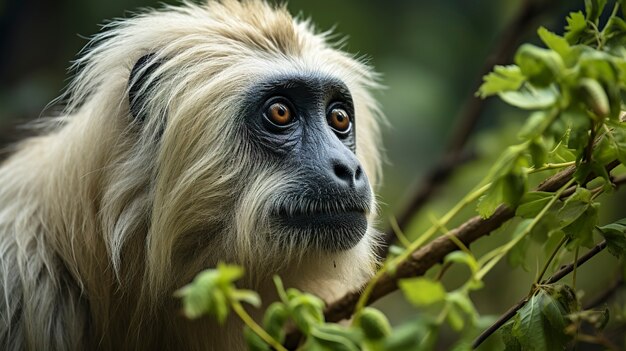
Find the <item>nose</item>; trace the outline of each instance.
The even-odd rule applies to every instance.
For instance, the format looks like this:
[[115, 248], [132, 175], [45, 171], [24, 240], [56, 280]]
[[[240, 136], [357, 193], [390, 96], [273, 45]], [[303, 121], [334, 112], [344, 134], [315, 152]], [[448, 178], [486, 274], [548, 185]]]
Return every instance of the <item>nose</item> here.
[[339, 186], [344, 188], [357, 189], [367, 185], [367, 181], [361, 166], [356, 158], [352, 157], [344, 157], [338, 158], [336, 157], [331, 159], [332, 177], [333, 181]]

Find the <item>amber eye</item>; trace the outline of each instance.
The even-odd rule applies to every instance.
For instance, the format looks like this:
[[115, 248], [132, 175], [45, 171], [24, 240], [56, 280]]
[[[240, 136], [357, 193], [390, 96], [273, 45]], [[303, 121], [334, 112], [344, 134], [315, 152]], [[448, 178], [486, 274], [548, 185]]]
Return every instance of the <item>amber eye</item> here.
[[348, 114], [344, 109], [338, 108], [333, 108], [328, 115], [328, 122], [331, 127], [336, 131], [340, 133], [346, 133], [350, 130], [351, 124], [350, 118]]
[[289, 124], [293, 121], [293, 117], [291, 109], [285, 104], [281, 102], [275, 102], [268, 107], [266, 113], [267, 118], [273, 123], [279, 126], [285, 126]]

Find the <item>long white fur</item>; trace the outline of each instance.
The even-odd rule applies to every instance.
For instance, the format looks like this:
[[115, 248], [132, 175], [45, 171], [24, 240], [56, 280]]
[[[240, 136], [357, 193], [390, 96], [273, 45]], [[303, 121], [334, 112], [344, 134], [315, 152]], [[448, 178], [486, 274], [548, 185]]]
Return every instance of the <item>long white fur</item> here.
[[[206, 320], [192, 323], [178, 316], [178, 304], [171, 292], [190, 281], [199, 271], [223, 260], [243, 264], [248, 269], [245, 284], [261, 291], [266, 300], [272, 298], [271, 274], [280, 273], [288, 284], [318, 294], [329, 300], [360, 285], [373, 272], [376, 235], [372, 228], [358, 245], [348, 251], [335, 253], [309, 252], [269, 240], [270, 234], [288, 240], [288, 233], [268, 233], [265, 217], [279, 193], [292, 185], [284, 180], [298, 176], [263, 163], [243, 140], [247, 136], [237, 129], [238, 104], [249, 87], [270, 74], [299, 72], [327, 75], [344, 81], [354, 98], [357, 120], [357, 156], [374, 187], [379, 179], [378, 107], [370, 92], [377, 87], [376, 76], [367, 65], [327, 43], [327, 34], [317, 34], [308, 20], [294, 20], [283, 7], [276, 8], [258, 0], [243, 1], [226, 0], [164, 8], [112, 23], [93, 39], [75, 64], [77, 73], [64, 97], [68, 104], [63, 114], [51, 122], [45, 132], [18, 145], [14, 154], [0, 167], [0, 348], [9, 350], [156, 349], [193, 349], [236, 350], [242, 348], [239, 328], [230, 320], [227, 332]], [[128, 91], [130, 70], [139, 58], [151, 52], [164, 60], [157, 70], [160, 78], [144, 92], [146, 121], [139, 126], [129, 114]]]

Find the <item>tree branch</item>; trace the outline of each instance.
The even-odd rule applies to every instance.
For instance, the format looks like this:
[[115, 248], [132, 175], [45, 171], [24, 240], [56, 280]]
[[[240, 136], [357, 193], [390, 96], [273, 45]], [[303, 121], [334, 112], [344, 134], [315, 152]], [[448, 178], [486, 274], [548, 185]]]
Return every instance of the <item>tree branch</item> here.
[[[489, 234], [514, 216], [515, 211], [507, 206], [501, 205], [492, 216], [486, 219], [476, 216], [470, 219], [445, 235], [435, 239], [413, 253], [407, 260], [400, 263], [396, 268], [393, 275], [386, 273], [379, 279], [370, 296], [368, 303], [369, 304], [398, 289], [397, 280], [405, 278], [424, 275], [430, 268], [439, 263], [450, 253], [458, 250], [458, 245], [448, 238], [451, 234], [467, 246], [478, 239]], [[325, 321], [330, 322], [337, 322], [350, 317], [353, 313], [356, 305], [366, 284], [359, 289], [348, 293], [338, 300], [328, 305], [325, 310]], [[576, 168], [572, 166], [548, 178], [537, 187], [536, 191], [554, 192], [567, 183], [574, 173]], [[291, 349], [295, 349], [300, 339], [299, 330], [291, 329], [287, 334], [285, 346]], [[626, 175], [613, 179], [613, 183], [617, 186], [626, 182]], [[607, 166], [608, 173], [620, 163], [616, 161]]]
[[[458, 250], [458, 246], [453, 241], [449, 239], [449, 235], [454, 235], [467, 246], [479, 238], [488, 234], [499, 227], [514, 216], [514, 210], [506, 206], [500, 206], [492, 216], [486, 219], [476, 216], [470, 219], [444, 236], [439, 237], [416, 251], [405, 261], [401, 262], [394, 271], [394, 275], [386, 274], [380, 278], [372, 293], [368, 303], [371, 303], [397, 289], [397, 280], [405, 278], [423, 275], [429, 269], [440, 262], [451, 252]], [[363, 288], [346, 295], [326, 308], [325, 313], [327, 321], [334, 322], [351, 317]], [[575, 167], [570, 167], [545, 180], [536, 190], [541, 191], [555, 191], [567, 183], [575, 171]]]
[[[439, 263], [450, 253], [459, 249], [458, 245], [448, 238], [453, 235], [468, 247], [473, 242], [495, 230], [515, 215], [515, 211], [507, 206], [501, 205], [491, 217], [485, 219], [477, 216], [470, 219], [445, 235], [434, 240], [411, 254], [407, 260], [400, 263], [396, 268], [393, 275], [387, 273], [382, 276], [374, 288], [367, 303], [369, 304], [398, 289], [397, 280], [405, 278], [424, 275], [430, 268]], [[337, 322], [351, 316], [362, 292], [367, 284], [359, 289], [348, 293], [338, 300], [328, 305], [324, 311], [325, 321], [330, 322]], [[573, 165], [543, 181], [535, 190], [540, 191], [553, 192], [559, 189], [569, 181], [576, 170]], [[285, 345], [289, 350], [296, 349], [301, 337], [300, 332], [294, 328], [287, 332]], [[616, 186], [626, 183], [626, 176], [620, 176], [612, 179], [612, 183]], [[514, 313], [525, 303], [521, 300], [517, 305], [512, 307], [507, 313]], [[606, 168], [608, 172], [619, 165], [619, 161], [613, 161]], [[585, 254], [579, 261], [588, 259]]]
[[[473, 349], [477, 348], [479, 345], [511, 318], [515, 315], [520, 308], [527, 302], [529, 297], [528, 296], [518, 302], [503, 314], [496, 322], [477, 337], [472, 345]], [[572, 272], [574, 268], [581, 265], [601, 251], [606, 247], [606, 242], [604, 240], [588, 252], [588, 253], [577, 260], [576, 264], [572, 263], [562, 268], [548, 279], [543, 281], [542, 284], [552, 284], [558, 281], [568, 274]], [[613, 287], [600, 296], [589, 303], [585, 309], [588, 309], [596, 306], [608, 299], [624, 282], [620, 276], [620, 278]], [[618, 187], [626, 182], [626, 174], [612, 179], [614, 186]], [[615, 163], [612, 163], [609, 167], [611, 169], [615, 167]]]
[[[493, 324], [475, 339], [472, 345], [472, 349], [475, 349], [491, 335], [501, 327], [508, 321], [515, 316], [518, 310], [524, 306], [530, 297], [527, 296], [512, 307], [506, 312]], [[544, 284], [552, 284], [558, 281], [573, 271], [575, 267], [579, 267], [600, 252], [606, 248], [606, 241], [602, 241], [592, 249], [576, 261], [562, 268], [549, 278], [541, 283]]]
[[[428, 201], [439, 188], [454, 172], [456, 168], [475, 157], [474, 152], [463, 152], [463, 149], [475, 127], [486, 105], [486, 100], [474, 96], [474, 92], [480, 87], [484, 75], [490, 72], [494, 65], [502, 64], [508, 61], [515, 51], [518, 43], [536, 18], [542, 13], [560, 2], [547, 0], [540, 1], [524, 0], [518, 11], [503, 31], [494, 47], [493, 51], [488, 56], [472, 89], [470, 94], [465, 101], [456, 122], [444, 154], [415, 189], [406, 205], [396, 217], [399, 228], [404, 229], [413, 217]], [[395, 232], [390, 228], [385, 231], [383, 242], [379, 249], [378, 255], [383, 258], [387, 257], [388, 248], [395, 239]]]

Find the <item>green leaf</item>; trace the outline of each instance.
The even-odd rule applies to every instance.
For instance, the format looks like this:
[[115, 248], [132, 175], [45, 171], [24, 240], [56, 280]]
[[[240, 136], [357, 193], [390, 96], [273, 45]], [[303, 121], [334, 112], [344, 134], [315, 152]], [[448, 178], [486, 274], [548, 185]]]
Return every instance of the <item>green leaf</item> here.
[[514, 320], [512, 320], [499, 329], [499, 333], [505, 345], [505, 351], [522, 351], [522, 347], [519, 341], [515, 336], [512, 331], [514, 323], [513, 324]]
[[470, 317], [472, 324], [477, 323], [479, 315], [474, 305], [471, 300], [465, 292], [461, 291], [455, 291], [450, 293], [449, 293], [446, 299], [449, 303], [453, 304]]
[[556, 52], [565, 60], [570, 53], [571, 49], [569, 44], [565, 38], [558, 35], [549, 31], [545, 27], [541, 26], [538, 30], [538, 34], [541, 39], [546, 45], [549, 48]]
[[559, 163], [571, 162], [576, 160], [576, 156], [572, 149], [568, 149], [566, 141], [561, 141], [554, 149], [548, 152], [548, 162]]
[[456, 331], [459, 332], [463, 329], [465, 324], [463, 319], [456, 306], [454, 305], [449, 305], [447, 310], [446, 319], [451, 328]]
[[441, 283], [427, 278], [418, 277], [416, 278], [403, 279], [399, 281], [399, 286], [403, 292], [407, 300], [415, 306], [424, 306], [445, 300], [446, 292]]
[[542, 289], [552, 297], [558, 301], [563, 315], [566, 315], [579, 310], [579, 304], [575, 290], [569, 286], [564, 284], [552, 284], [554, 285], [542, 286]]
[[355, 341], [356, 337], [352, 332], [336, 324], [323, 324], [315, 327], [311, 334], [311, 341], [321, 347], [320, 350], [345, 351], [360, 351]]
[[[609, 150], [604, 150], [598, 151], [597, 162], [605, 164], [603, 161], [614, 161], [611, 157], [614, 149], [615, 156], [622, 164], [626, 165], [626, 125], [622, 122], [617, 122], [609, 121], [610, 130], [601, 141], [598, 148], [604, 148]], [[601, 142], [606, 139], [605, 143]]]
[[580, 74], [584, 77], [595, 79], [604, 84], [612, 84], [616, 83], [619, 74], [618, 69], [614, 64], [614, 57], [606, 52], [586, 48], [588, 49], [582, 51], [579, 60], [580, 70]]
[[212, 307], [214, 307], [207, 312], [214, 314], [219, 324], [222, 325], [225, 321], [229, 313], [230, 307], [228, 300], [225, 295], [223, 291], [218, 289], [214, 289], [210, 295], [213, 300]]
[[508, 147], [500, 156], [491, 169], [487, 177], [491, 179], [501, 178], [510, 173], [521, 173], [524, 167], [528, 166], [526, 158], [524, 157], [526, 150], [526, 145], [522, 144]]
[[555, 52], [551, 50], [538, 47], [531, 44], [523, 44], [516, 52], [514, 60], [519, 67], [523, 75], [527, 77], [530, 83], [539, 87], [543, 87], [547, 86], [555, 81], [556, 77], [560, 76], [565, 66], [561, 57]]
[[366, 338], [370, 340], [379, 340], [388, 336], [391, 334], [391, 327], [386, 317], [383, 313], [376, 309], [369, 307], [362, 310], [358, 324], [363, 332]]
[[606, 164], [618, 158], [618, 146], [612, 139], [611, 141], [611, 136], [608, 134], [603, 137], [600, 140], [596, 145], [593, 151], [593, 160], [601, 164]]
[[626, 252], [626, 219], [622, 219], [614, 223], [597, 228], [606, 241], [607, 243], [607, 248], [611, 254], [619, 258], [623, 256]]
[[571, 45], [572, 44], [576, 43], [584, 33], [587, 28], [587, 23], [584, 14], [580, 11], [576, 12], [571, 12], [567, 18], [566, 17], [567, 23], [565, 37]]
[[517, 206], [527, 189], [527, 181], [525, 173], [519, 172], [521, 173], [510, 173], [506, 175], [502, 178], [502, 196], [505, 203], [513, 207]]
[[523, 140], [528, 140], [535, 139], [541, 136], [548, 127], [552, 122], [551, 114], [547, 111], [541, 110], [532, 113], [520, 130], [518, 137]]
[[273, 302], [266, 310], [264, 315], [263, 322], [263, 326], [270, 336], [282, 343], [284, 342], [285, 332], [284, 326], [287, 321], [289, 317], [289, 312], [287, 308], [283, 303], [279, 302]]
[[421, 350], [432, 349], [423, 346], [428, 346], [432, 343], [437, 331], [437, 326], [433, 323], [418, 323], [414, 322], [412, 323], [404, 324], [394, 329], [392, 335], [391, 335], [385, 339], [382, 349], [386, 351], [394, 351]]
[[253, 351], [270, 351], [273, 349], [268, 345], [267, 345], [263, 339], [255, 333], [246, 325], [243, 332], [246, 343], [248, 347], [248, 350]]
[[[623, 84], [626, 83], [626, 60], [624, 59], [614, 59], [614, 64], [617, 70], [618, 70], [619, 82]], [[624, 53], [621, 53], [620, 56], [626, 56]], [[624, 49], [623, 45], [619, 48]]]
[[581, 78], [580, 80], [579, 87], [581, 91], [581, 94], [590, 110], [600, 119], [602, 119], [608, 116], [610, 112], [610, 106], [608, 97], [604, 89], [597, 80], [589, 78]]
[[529, 151], [532, 159], [533, 167], [538, 168], [542, 166], [546, 163], [547, 157], [547, 150], [542, 138], [537, 138], [529, 144]]
[[587, 211], [587, 210], [591, 204], [591, 192], [586, 189], [581, 187], [577, 187], [576, 192], [565, 201], [563, 206], [558, 213], [558, 216], [560, 220], [562, 228], [572, 223]]
[[504, 199], [503, 192], [504, 183], [502, 179], [497, 179], [499, 180], [494, 181], [490, 187], [483, 196], [480, 197], [477, 204], [477, 210], [480, 216], [484, 218], [490, 217], [495, 211], [500, 204], [504, 203]]
[[525, 78], [522, 74], [518, 66], [512, 65], [506, 66], [495, 66], [494, 71], [483, 77], [483, 83], [478, 90], [477, 95], [483, 98], [505, 91], [516, 90], [520, 87], [525, 80]]
[[471, 255], [463, 251], [455, 251], [445, 256], [444, 263], [452, 262], [466, 265], [471, 271], [472, 275], [476, 274], [479, 268], [478, 264], [475, 258]]
[[[516, 267], [520, 265], [525, 265], [526, 263], [525, 257], [529, 246], [529, 238], [526, 236], [519, 241], [509, 252], [507, 256], [507, 260], [512, 267]], [[516, 239], [521, 235], [523, 235], [529, 226], [533, 221], [532, 219], [523, 219], [516, 225], [511, 236], [512, 239]], [[528, 269], [525, 266], [524, 269]]]
[[554, 193], [546, 192], [534, 191], [527, 193], [523, 196], [519, 205], [516, 210], [516, 216], [527, 218], [533, 218], [537, 216], [541, 211], [550, 201], [554, 195]]
[[518, 91], [511, 91], [499, 93], [500, 98], [509, 104], [518, 108], [531, 110], [547, 108], [552, 106], [557, 102], [558, 94], [553, 87], [535, 88], [529, 85], [525, 85]]
[[218, 285], [226, 286], [231, 284], [235, 281], [239, 279], [243, 276], [243, 268], [239, 266], [222, 263], [218, 263], [217, 270], [218, 273], [217, 278]]
[[[560, 303], [554, 298], [545, 298], [545, 300], [541, 311], [542, 315], [549, 324], [552, 329], [558, 332], [564, 333], [566, 325], [566, 321], [565, 319], [564, 312]], [[562, 334], [558, 339], [564, 340], [567, 338]]]
[[321, 299], [313, 295], [299, 292], [295, 289], [289, 289], [286, 294], [289, 296], [288, 307], [291, 312], [291, 315], [299, 329], [306, 335], [310, 335], [314, 327], [324, 322], [324, 317], [323, 313], [324, 303]]
[[[625, 44], [626, 34], [626, 22], [622, 18], [616, 17], [610, 17], [605, 29], [605, 37], [607, 38], [606, 45], [612, 47], [619, 49]], [[624, 6], [625, 2], [622, 2], [622, 6]]]
[[397, 245], [390, 245], [389, 250], [389, 254], [393, 256], [398, 256], [405, 252], [405, 248]]
[[507, 203], [513, 206], [517, 205], [526, 188], [526, 175], [522, 167], [528, 166], [525, 154], [526, 148], [525, 143], [507, 148], [494, 165], [487, 176], [488, 179], [494, 179], [491, 186], [479, 200], [477, 206], [477, 211], [482, 217], [486, 218], [492, 215], [500, 204]]
[[553, 297], [542, 290], [530, 298], [530, 299], [517, 313], [511, 329], [511, 333], [518, 342], [522, 350], [550, 351], [555, 350], [563, 350], [567, 342], [568, 338], [564, 331], [565, 324], [564, 322], [565, 314], [560, 303]]
[[519, 241], [507, 254], [507, 261], [509, 265], [513, 268], [521, 267], [525, 271], [529, 271], [527, 259], [527, 254], [530, 244], [531, 240], [529, 236], [526, 236]]
[[519, 236], [524, 234], [524, 233], [533, 221], [532, 219], [522, 219], [516, 226], [511, 236], [512, 238], [516, 238]]
[[558, 214], [559, 208], [563, 205], [558, 200], [551, 208], [546, 211], [544, 215], [537, 223], [532, 229], [529, 236], [536, 242], [543, 245], [547, 241], [549, 236], [554, 232], [559, 230], [561, 227], [561, 223]]
[[255, 291], [249, 290], [234, 290], [231, 297], [235, 300], [238, 301], [247, 303], [257, 308], [261, 306], [261, 300], [259, 296]]
[[214, 269], [209, 269], [200, 273], [194, 278], [193, 282], [176, 291], [174, 295], [177, 297], [182, 298], [183, 306], [183, 312], [187, 318], [194, 319], [208, 313], [215, 313], [215, 304], [219, 301], [216, 301], [212, 298], [214, 291], [218, 290], [217, 284], [218, 276], [218, 271]]
[[178, 290], [173, 295], [182, 298], [184, 314], [189, 318], [197, 318], [205, 314], [213, 315], [221, 325], [226, 319], [230, 310], [230, 301], [234, 300], [246, 302], [259, 306], [261, 301], [255, 292], [247, 290], [237, 290], [234, 285], [234, 281], [240, 278], [243, 274], [243, 269], [239, 266], [220, 263], [215, 269], [209, 269], [200, 273], [194, 278], [193, 282]]
[[598, 20], [602, 13], [607, 2], [606, 0], [585, 0], [585, 5], [586, 19], [597, 24]]
[[567, 148], [581, 152], [587, 145], [589, 137], [589, 131], [591, 128], [591, 120], [586, 113], [578, 109], [568, 109], [561, 114], [561, 118], [566, 124], [568, 128]]
[[472, 340], [466, 340], [460, 339], [449, 350], [452, 351], [471, 351], [473, 350], [472, 345]]
[[187, 318], [193, 319], [198, 318], [208, 312], [211, 308], [212, 303], [209, 294], [211, 287], [201, 287], [200, 284], [186, 286], [176, 291], [176, 296], [182, 298], [183, 302], [183, 312]]
[[575, 220], [569, 225], [562, 229], [565, 234], [571, 239], [575, 246], [581, 245], [587, 247], [591, 247], [594, 245], [593, 236], [593, 231], [598, 222], [598, 213], [599, 203], [593, 203]]

